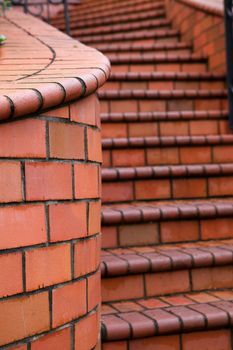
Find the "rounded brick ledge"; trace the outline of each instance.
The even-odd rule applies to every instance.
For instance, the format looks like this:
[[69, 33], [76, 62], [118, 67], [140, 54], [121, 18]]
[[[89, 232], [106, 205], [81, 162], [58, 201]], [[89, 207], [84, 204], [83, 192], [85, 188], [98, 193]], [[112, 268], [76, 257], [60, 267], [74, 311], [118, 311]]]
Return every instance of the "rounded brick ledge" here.
[[8, 39], [5, 45], [0, 47], [0, 59], [2, 63], [0, 72], [1, 77], [0, 98], [0, 120], [40, 113], [88, 95], [96, 91], [98, 87], [102, 86], [109, 76], [110, 70], [110, 64], [107, 58], [95, 49], [86, 46], [68, 36], [38, 19], [28, 15], [23, 14], [13, 9], [4, 17], [0, 17], [0, 24], [2, 32], [6, 35]]

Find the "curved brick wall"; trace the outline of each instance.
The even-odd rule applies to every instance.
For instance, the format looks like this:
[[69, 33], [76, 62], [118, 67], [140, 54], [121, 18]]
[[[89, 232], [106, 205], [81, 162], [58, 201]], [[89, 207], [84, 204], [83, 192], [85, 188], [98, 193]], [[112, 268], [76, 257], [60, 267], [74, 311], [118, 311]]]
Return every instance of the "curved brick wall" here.
[[224, 22], [222, 4], [212, 2], [212, 4], [206, 3], [202, 0], [166, 0], [167, 13], [175, 28], [179, 29], [183, 40], [192, 43], [195, 53], [204, 54], [209, 60], [209, 69], [215, 72], [225, 73], [226, 68], [225, 49]]
[[1, 65], [0, 118], [4, 121], [0, 126], [1, 143], [0, 152], [0, 333], [0, 348], [25, 350], [80, 349], [85, 350], [98, 349], [99, 327], [100, 281], [99, 266], [100, 234], [100, 174], [101, 152], [99, 116], [99, 103], [94, 92], [106, 79], [109, 72], [109, 65], [104, 56], [94, 50], [84, 46], [36, 19], [11, 11], [8, 18], [0, 18], [0, 27], [8, 37], [8, 44], [0, 48], [1, 57], [5, 64]]

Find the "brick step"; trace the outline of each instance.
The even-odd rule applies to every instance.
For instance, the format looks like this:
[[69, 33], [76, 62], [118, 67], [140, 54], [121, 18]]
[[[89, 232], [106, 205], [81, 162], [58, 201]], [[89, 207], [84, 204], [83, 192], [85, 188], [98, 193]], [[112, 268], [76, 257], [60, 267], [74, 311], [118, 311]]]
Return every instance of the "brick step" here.
[[134, 31], [140, 29], [156, 28], [160, 28], [166, 26], [166, 27], [170, 26], [170, 21], [164, 18], [165, 19], [151, 19], [145, 20], [142, 22], [136, 22], [138, 21], [128, 23], [111, 25], [101, 26], [94, 28], [85, 28], [81, 29], [73, 30], [72, 34], [76, 36], [78, 36], [83, 39], [86, 36], [94, 35], [113, 34], [121, 32], [129, 32]]
[[108, 81], [101, 89], [101, 91], [112, 90], [127, 90], [131, 89], [136, 90], [151, 90], [156, 89], [160, 90], [193, 89], [202, 89], [217, 90], [225, 88], [225, 76], [222, 74], [215, 74], [208, 72], [199, 73], [197, 72], [169, 72], [143, 72], [139, 73], [135, 72], [124, 73], [120, 72], [113, 72], [110, 77]]
[[[133, 22], [140, 22], [149, 19], [165, 19], [165, 14], [164, 5], [158, 4], [155, 3], [153, 8], [149, 10], [145, 11], [121, 15], [102, 18], [86, 19], [80, 19], [77, 23], [76, 19], [76, 15], [70, 15], [71, 24], [71, 28], [79, 29], [87, 28], [91, 28], [105, 25], [122, 24]], [[64, 17], [60, 19], [55, 19], [55, 26], [65, 30]]]
[[208, 135], [206, 136], [175, 136], [153, 137], [145, 137], [117, 138], [105, 139], [102, 141], [103, 151], [103, 167], [124, 167], [137, 166], [160, 165], [173, 165], [223, 163], [233, 162], [233, 135]]
[[105, 113], [101, 114], [101, 120], [103, 125], [102, 132], [102, 138], [125, 138], [129, 137], [164, 136], [193, 136], [213, 134], [231, 134], [232, 132], [228, 124], [228, 111], [217, 111], [189, 111], [181, 112], [152, 112], [130, 113]]
[[[115, 25], [126, 24], [132, 22], [139, 22], [143, 23], [145, 19], [165, 19], [165, 12], [164, 7], [159, 4], [155, 4], [155, 8], [148, 11], [142, 11], [142, 13], [129, 14], [125, 15], [113, 16], [104, 18], [84, 19], [80, 19], [77, 23], [76, 16], [70, 13], [70, 28], [76, 30], [81, 29], [79, 30], [90, 28], [96, 28], [108, 25], [112, 25], [117, 24]], [[64, 15], [60, 18], [53, 19], [54, 24], [53, 25], [62, 30], [66, 30], [65, 29]]]
[[120, 113], [131, 112], [135, 113], [146, 112], [151, 112], [155, 111], [159, 112], [203, 110], [226, 110], [227, 104], [227, 94], [226, 90], [176, 90], [172, 91], [166, 90], [123, 90], [119, 91], [115, 90], [110, 90], [108, 91], [101, 91], [98, 93], [101, 103], [101, 113]]
[[120, 301], [131, 299], [154, 297], [155, 296], [164, 296], [178, 293], [193, 292], [199, 292], [203, 290], [213, 290], [225, 288], [233, 288], [233, 241], [224, 243], [220, 242], [210, 248], [207, 241], [204, 247], [192, 244], [190, 248], [185, 249], [173, 247], [160, 249], [157, 247], [149, 247], [148, 252], [140, 253], [140, 249], [134, 249], [138, 252], [131, 252], [126, 249], [114, 249], [105, 253], [102, 258], [102, 295], [102, 302]]
[[233, 213], [233, 198], [212, 199], [206, 200], [186, 200], [145, 202], [136, 202], [129, 204], [124, 204], [104, 205], [102, 209], [102, 244], [103, 248], [115, 248], [137, 246], [146, 246], [182, 242], [203, 241], [221, 239], [233, 239], [233, 221], [232, 217]]
[[147, 112], [135, 113], [131, 112], [127, 113], [101, 113], [101, 121], [104, 125], [107, 123], [112, 123], [116, 124], [120, 123], [143, 122], [150, 122], [171, 121], [194, 120], [198, 119], [199, 120], [205, 120], [224, 119], [228, 118], [228, 110], [218, 110], [206, 111], [191, 111], [169, 112]]
[[[192, 243], [179, 243], [171, 245], [157, 245], [144, 247], [112, 248], [102, 250], [101, 259], [101, 271], [102, 279], [107, 278], [121, 276], [128, 276], [136, 274], [164, 272], [168, 272], [180, 270], [185, 270], [221, 266], [232, 265], [233, 261], [233, 240], [218, 240], [214, 241], [200, 241]], [[214, 288], [214, 285], [206, 289]]]
[[113, 203], [151, 200], [172, 199], [210, 198], [225, 197], [233, 196], [233, 164], [209, 164], [205, 165], [173, 166], [122, 168], [108, 168], [102, 170], [102, 203]]
[[[137, 5], [153, 4], [153, 0], [126, 0], [128, 1], [114, 2], [110, 2], [106, 1], [100, 2], [93, 2], [92, 4], [88, 3], [82, 3], [82, 2], [77, 6], [74, 5], [71, 9], [71, 13], [74, 13], [73, 12], [79, 16], [82, 17], [87, 14], [99, 14], [103, 12], [110, 11], [120, 10], [124, 9], [127, 10], [128, 8], [132, 9], [132, 5], [139, 6]], [[157, 0], [156, 2], [161, 4], [165, 4], [161, 0]], [[60, 11], [60, 16], [62, 15], [63, 11]]]
[[127, 44], [94, 44], [97, 49], [105, 54], [114, 53], [121, 53], [130, 54], [134, 52], [147, 52], [155, 54], [156, 53], [186, 53], [190, 53], [192, 48], [191, 45], [187, 44], [183, 42], [179, 42], [175, 43], [168, 43], [160, 44], [162, 43], [148, 44], [139, 44], [135, 43]]
[[[135, 15], [152, 11], [160, 9], [165, 10], [164, 6], [164, 2], [159, 1], [155, 2], [148, 1], [142, 3], [130, 4], [126, 7], [118, 7], [113, 9], [107, 10], [109, 9], [96, 10], [92, 12], [87, 10], [85, 14], [80, 12], [78, 7], [74, 8], [71, 14], [71, 20], [75, 18], [78, 21], [82, 21], [79, 23], [79, 27], [84, 26], [83, 24], [87, 21], [91, 20], [91, 21], [98, 19], [98, 22], [103, 25], [106, 18], [108, 18], [107, 23], [114, 23], [110, 20], [119, 17], [118, 23], [120, 23], [122, 20], [121, 16], [124, 16], [124, 21], [127, 22], [127, 17], [130, 18]], [[62, 19], [62, 12], [57, 19], [52, 22], [57, 25], [59, 22], [60, 24], [59, 20], [64, 21], [64, 16]], [[92, 21], [92, 26], [94, 26], [94, 24]], [[147, 16], [143, 19], [148, 18]], [[153, 18], [152, 16], [149, 18]]]
[[[166, 297], [142, 298], [132, 301], [107, 303], [102, 306], [102, 330], [103, 350], [119, 349], [139, 350], [143, 349], [147, 350], [158, 349], [172, 349], [177, 350], [182, 348], [183, 350], [200, 349], [231, 350], [231, 327], [233, 316], [233, 292], [229, 289], [222, 291], [216, 291], [212, 290], [207, 292], [193, 293], [190, 292]], [[132, 287], [128, 289], [133, 291]]]
[[170, 42], [178, 41], [179, 36], [179, 32], [174, 29], [155, 29], [147, 30], [143, 29], [145, 30], [140, 30], [129, 33], [120, 33], [107, 35], [98, 35], [88, 36], [81, 38], [81, 42], [85, 44], [94, 46], [95, 43], [113, 43], [111, 42], [120, 43], [129, 43], [132, 41], [139, 43], [154, 43], [163, 41], [165, 42], [169, 41]]
[[228, 113], [223, 111], [209, 111], [209, 113], [205, 111], [198, 111], [194, 112], [190, 111], [188, 112], [160, 112], [128, 113], [118, 113], [102, 114], [102, 121], [103, 125], [102, 132], [102, 138], [116, 138], [139, 137], [150, 137], [157, 136], [161, 137], [166, 136], [198, 136], [224, 134], [232, 134], [232, 130], [229, 128]]

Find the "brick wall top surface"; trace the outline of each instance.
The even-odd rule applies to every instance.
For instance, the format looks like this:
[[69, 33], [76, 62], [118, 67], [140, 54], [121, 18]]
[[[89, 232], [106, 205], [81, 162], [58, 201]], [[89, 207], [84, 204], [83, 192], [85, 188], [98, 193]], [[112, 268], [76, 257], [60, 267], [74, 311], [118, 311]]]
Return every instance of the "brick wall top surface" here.
[[92, 93], [105, 82], [109, 74], [110, 66], [108, 59], [99, 52], [94, 49], [84, 45], [38, 19], [13, 9], [7, 13], [5, 17], [0, 17], [0, 24], [1, 32], [7, 36], [7, 43], [0, 48], [0, 120], [6, 120], [11, 118], [34, 114], [50, 109]]

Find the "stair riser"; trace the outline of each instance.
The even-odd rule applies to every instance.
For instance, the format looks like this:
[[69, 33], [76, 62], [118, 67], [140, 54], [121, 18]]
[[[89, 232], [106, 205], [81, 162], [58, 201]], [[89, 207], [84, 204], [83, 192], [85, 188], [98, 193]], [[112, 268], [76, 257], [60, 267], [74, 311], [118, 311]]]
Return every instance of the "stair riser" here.
[[[163, 50], [165, 49], [148, 50], [147, 48], [146, 50], [142, 48], [143, 49], [135, 49], [133, 52], [134, 53], [139, 53], [156, 54], [164, 54], [164, 52], [166, 52], [170, 54], [190, 54], [190, 49], [179, 48], [169, 49]], [[127, 56], [132, 53], [132, 51], [125, 50], [123, 51], [108, 48], [110, 49], [106, 50], [101, 50], [101, 46], [100, 48], [100, 52], [101, 51], [106, 55], [110, 55], [114, 53], [120, 54], [123, 56]], [[98, 48], [98, 45], [95, 45], [96, 48]]]
[[204, 290], [229, 288], [233, 288], [233, 281], [232, 277], [233, 273], [233, 266], [226, 266], [203, 268], [199, 268], [188, 270], [178, 270], [174, 271], [140, 274], [130, 275], [111, 278], [106, 278], [102, 279], [102, 301], [105, 302], [126, 300], [156, 296], [163, 296], [171, 294], [191, 292], [198, 292]]
[[151, 179], [142, 179], [140, 180], [104, 182], [102, 185], [102, 199], [103, 203], [127, 202], [136, 201], [169, 199], [194, 199], [201, 198], [203, 199], [212, 197], [233, 196], [233, 175], [229, 176], [205, 177], [179, 178]]
[[204, 241], [212, 239], [224, 239], [233, 238], [233, 218], [223, 218], [203, 219], [193, 218], [189, 220], [182, 219], [174, 221], [159, 221], [127, 224], [118, 226], [102, 226], [102, 248], [115, 248], [137, 246], [145, 246], [161, 244], [167, 244], [181, 242]]
[[174, 72], [197, 73], [195, 72], [202, 73], [207, 72], [207, 67], [205, 63], [194, 63], [190, 62], [176, 63], [172, 63], [164, 61], [159, 63], [159, 62], [155, 64], [148, 62], [150, 63], [142, 63], [144, 64], [136, 63], [116, 64], [112, 64], [112, 73], [117, 73], [122, 72], [126, 73], [133, 72], [141, 73], [148, 72], [159, 72], [163, 73], [170, 72]]
[[[124, 40], [122, 37], [122, 31], [118, 31], [111, 33], [103, 33], [102, 34], [101, 29], [99, 33], [95, 33], [88, 35], [84, 35], [80, 36], [82, 39], [82, 41], [88, 40], [91, 38], [93, 42], [97, 41], [98, 42], [102, 42], [101, 43], [106, 41], [116, 42], [114, 41], [119, 40], [119, 35], [121, 38], [120, 40]], [[139, 35], [143, 36], [143, 35], [152, 31], [156, 36], [156, 31], [161, 32], [162, 29], [167, 30], [171, 29], [170, 25], [166, 24], [161, 24], [154, 26], [152, 25], [148, 28], [141, 28], [131, 29], [124, 31], [124, 37], [127, 41], [127, 37], [130, 36], [135, 35]], [[101, 36], [99, 40], [98, 37]], [[76, 32], [73, 33], [76, 35]]]
[[142, 149], [142, 148], [106, 150], [103, 151], [103, 166], [106, 167], [114, 167], [112, 166], [121, 167], [135, 166], [158, 165], [199, 164], [224, 163], [233, 162], [233, 145], [222, 146], [220, 145], [215, 145], [211, 146], [207, 146], [193, 147], [189, 146], [179, 147], [166, 147], [148, 148]]
[[119, 123], [102, 123], [102, 138], [119, 138], [136, 137], [159, 136], [161, 137], [166, 136], [189, 136], [204, 135], [227, 134], [231, 134], [232, 132], [229, 127], [226, 119], [211, 120], [207, 119], [197, 120], [191, 119], [193, 120], [175, 120], [155, 122], [143, 122], [143, 121], [136, 123], [137, 122]]
[[167, 98], [159, 97], [161, 98], [147, 99], [127, 99], [127, 98], [116, 100], [118, 99], [112, 99], [104, 100], [102, 99], [100, 104], [101, 108], [101, 113], [120, 113], [131, 112], [135, 113], [146, 112], [155, 112], [184, 111], [200, 111], [204, 110], [208, 111], [217, 110], [227, 110], [227, 99], [223, 97], [209, 98], [199, 98], [201, 97], [193, 98], [188, 97], [180, 98]]
[[82, 40], [83, 43], [87, 45], [95, 47], [95, 43], [105, 43], [110, 44], [114, 42], [114, 44], [120, 44], [118, 45], [127, 44], [132, 44], [130, 43], [139, 44], [158, 44], [156, 43], [163, 44], [178, 43], [179, 38], [178, 37], [177, 35], [166, 35], [165, 37], [149, 38], [139, 38], [125, 39], [117, 40], [107, 39], [109, 40], [104, 40], [100, 39], [99, 41], [93, 41], [92, 39], [88, 40]]
[[137, 31], [141, 29], [171, 28], [170, 27], [170, 22], [165, 19], [163, 20], [153, 20], [143, 21], [143, 23], [133, 22], [130, 24], [126, 24], [109, 26], [109, 25], [98, 27], [93, 30], [93, 29], [76, 30], [74, 35], [78, 35], [82, 38], [85, 38], [85, 36], [94, 35], [112, 34], [124, 32], [124, 33], [128, 33]]
[[190, 89], [190, 90], [194, 89], [199, 90], [217, 90], [225, 88], [225, 83], [221, 81], [210, 81], [186, 80], [182, 81], [172, 80], [166, 80], [164, 79], [160, 81], [109, 81], [98, 91], [117, 90], [137, 90], [135, 89], [144, 90], [170, 90], [168, 91], [177, 90]]
[[[117, 15], [121, 17], [122, 16], [126, 16], [127, 14], [130, 18], [130, 16], [139, 15], [143, 12], [159, 10], [164, 10], [164, 5], [159, 2], [160, 3], [155, 3], [153, 4], [149, 3], [132, 5], [125, 7], [103, 11], [96, 11], [92, 13], [89, 14], [88, 12], [85, 14], [80, 13], [77, 8], [77, 10], [73, 14], [77, 20], [89, 20], [101, 19], [102, 24], [103, 23], [105, 18], [116, 18]], [[119, 19], [118, 24], [120, 21]]]
[[204, 350], [202, 349], [209, 350], [213, 349], [216, 350], [228, 350], [232, 349], [231, 344], [231, 330], [227, 329], [220, 329], [222, 330], [202, 331], [203, 332], [182, 333], [174, 335], [169, 335], [157, 336], [146, 338], [137, 339], [125, 341], [110, 342], [102, 344], [102, 350], [143, 350], [164, 350], [180, 350], [178, 349], [187, 350]]
[[[159, 8], [154, 10], [148, 11], [143, 11], [142, 13], [138, 14], [137, 13], [133, 15], [127, 16], [122, 15], [102, 18], [87, 19], [85, 20], [83, 19], [78, 22], [77, 23], [76, 15], [72, 15], [72, 12], [70, 17], [71, 23], [71, 28], [75, 28], [73, 29], [79, 28], [83, 29], [84, 28], [92, 28], [104, 25], [123, 24], [133, 22], [140, 22], [145, 20], [146, 19], [164, 19], [165, 17], [165, 13], [162, 7], [160, 10]], [[64, 17], [61, 17], [63, 18], [53, 20], [54, 25], [59, 28], [64, 30], [65, 26]]]

